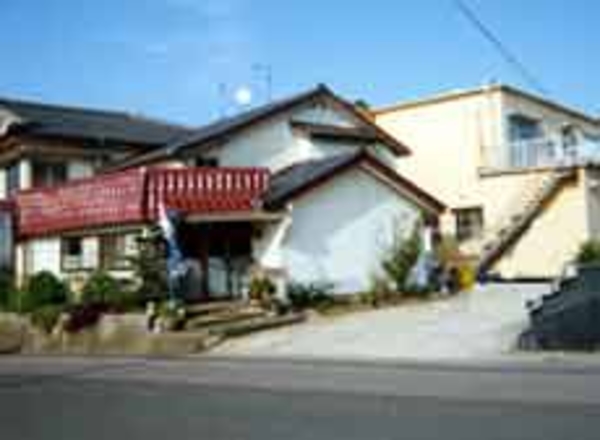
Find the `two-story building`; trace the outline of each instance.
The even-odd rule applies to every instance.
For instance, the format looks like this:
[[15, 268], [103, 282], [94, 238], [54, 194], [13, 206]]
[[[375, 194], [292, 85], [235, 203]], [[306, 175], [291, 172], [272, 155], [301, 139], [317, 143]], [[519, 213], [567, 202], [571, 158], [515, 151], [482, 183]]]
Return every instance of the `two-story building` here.
[[506, 278], [544, 278], [558, 275], [566, 262], [571, 261], [583, 240], [600, 237], [600, 173], [596, 166], [600, 158], [600, 126], [596, 118], [557, 102], [506, 85], [491, 85], [476, 89], [452, 92], [382, 108], [373, 112], [377, 124], [411, 146], [413, 154], [397, 163], [397, 169], [445, 202], [450, 208], [442, 220], [442, 231], [456, 237], [464, 250], [474, 256], [481, 272], [498, 274]]
[[[18, 192], [27, 190], [56, 187], [67, 182], [93, 176], [107, 164], [164, 146], [190, 133], [191, 129], [181, 126], [117, 111], [103, 111], [10, 99], [0, 99], [0, 200], [9, 200]], [[83, 243], [68, 239], [36, 242], [27, 246], [14, 242], [12, 231], [12, 214], [5, 208], [0, 217], [0, 266], [16, 269], [22, 279], [24, 274], [57, 267], [56, 260], [60, 259], [60, 266], [66, 270], [85, 263], [69, 256], [77, 250], [85, 253], [87, 260], [94, 259], [101, 244], [88, 240]], [[103, 253], [111, 253], [115, 246], [123, 246], [121, 238], [106, 233], [102, 240]], [[107, 265], [112, 265], [109, 258], [103, 258]], [[55, 256], [56, 250], [62, 258]]]
[[[420, 218], [435, 224], [443, 204], [396, 171], [394, 161], [410, 153], [407, 147], [373, 123], [369, 117], [322, 85], [315, 89], [256, 108], [194, 130], [109, 112], [75, 111], [58, 107], [27, 104], [26, 108], [43, 109], [28, 116], [9, 105], [0, 106], [8, 117], [2, 142], [13, 161], [6, 160], [8, 182], [11, 166], [18, 168], [19, 189], [10, 199], [16, 226], [14, 264], [19, 280], [44, 269], [77, 283], [94, 270], [105, 269], [119, 276], [131, 276], [126, 257], [135, 253], [136, 238], [145, 235], [157, 221], [162, 207], [178, 211], [182, 220], [177, 231], [185, 258], [196, 262], [197, 296], [239, 295], [252, 267], [258, 266], [283, 282], [332, 282], [337, 293], [352, 293], [366, 290], [385, 250], [399, 234], [408, 234]], [[54, 157], [67, 171], [37, 172], [36, 162]], [[46, 135], [56, 144], [46, 147]], [[37, 175], [50, 176], [44, 181], [35, 180]], [[87, 170], [73, 175], [71, 170]]]

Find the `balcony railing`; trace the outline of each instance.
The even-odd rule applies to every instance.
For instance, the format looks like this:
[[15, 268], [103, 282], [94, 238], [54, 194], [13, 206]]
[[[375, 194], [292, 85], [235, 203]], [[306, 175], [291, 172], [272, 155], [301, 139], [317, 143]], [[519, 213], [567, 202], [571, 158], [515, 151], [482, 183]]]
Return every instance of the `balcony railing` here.
[[496, 160], [490, 160], [488, 164], [491, 168], [500, 169], [515, 169], [538, 168], [568, 166], [591, 162], [600, 162], [600, 138], [586, 137], [573, 144], [567, 144], [559, 137], [546, 137], [509, 143], [501, 149], [503, 154], [494, 154]]
[[187, 214], [227, 213], [252, 211], [261, 208], [262, 197], [269, 185], [269, 170], [256, 168], [184, 168], [180, 169], [142, 168], [73, 181], [51, 188], [35, 189], [19, 192], [14, 199], [17, 218], [17, 232], [20, 237], [56, 233], [62, 231], [77, 230], [116, 225], [153, 222], [157, 220], [160, 206], [175, 209]]

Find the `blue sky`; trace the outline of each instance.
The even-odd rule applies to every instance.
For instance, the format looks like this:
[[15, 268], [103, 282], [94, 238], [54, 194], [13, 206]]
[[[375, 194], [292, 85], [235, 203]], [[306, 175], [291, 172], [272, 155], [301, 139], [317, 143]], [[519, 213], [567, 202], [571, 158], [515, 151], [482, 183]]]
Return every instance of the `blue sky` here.
[[[274, 96], [288, 95], [323, 81], [348, 98], [363, 98], [376, 106], [454, 88], [472, 87], [494, 80], [527, 87], [525, 82], [469, 24], [449, 0], [373, 0], [369, 1], [315, 0], [2, 0], [0, 10], [0, 95], [98, 107], [123, 109], [197, 125], [219, 116], [225, 110], [234, 112], [233, 93], [242, 84], [253, 88], [255, 105], [265, 100], [264, 74], [252, 68], [255, 64], [271, 65]], [[591, 112], [600, 112], [600, 59], [597, 55], [600, 39], [597, 23], [600, 3], [584, 0], [466, 0], [541, 81], [554, 98]], [[225, 100], [218, 84], [226, 85]]]

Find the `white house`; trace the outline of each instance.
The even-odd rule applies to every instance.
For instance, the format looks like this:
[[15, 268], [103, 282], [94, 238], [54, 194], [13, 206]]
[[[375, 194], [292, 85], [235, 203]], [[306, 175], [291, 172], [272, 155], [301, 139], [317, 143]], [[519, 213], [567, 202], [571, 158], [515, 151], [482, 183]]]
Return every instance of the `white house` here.
[[322, 85], [312, 90], [263, 106], [191, 131], [182, 129], [174, 141], [111, 158], [98, 168], [94, 177], [18, 193], [13, 199], [18, 212], [15, 263], [19, 278], [23, 278], [41, 269], [50, 270], [68, 279], [81, 280], [92, 270], [104, 268], [129, 277], [124, 255], [135, 251], [135, 236], [143, 235], [156, 220], [157, 206], [162, 203], [181, 213], [182, 221], [178, 231], [184, 254], [197, 261], [202, 275], [198, 284], [198, 295], [239, 295], [251, 266], [257, 265], [283, 282], [330, 282], [338, 293], [353, 293], [367, 289], [372, 275], [378, 268], [381, 255], [397, 234], [408, 234], [420, 217], [434, 224], [444, 205], [394, 170], [393, 162], [410, 153], [408, 148], [373, 123], [370, 118]]

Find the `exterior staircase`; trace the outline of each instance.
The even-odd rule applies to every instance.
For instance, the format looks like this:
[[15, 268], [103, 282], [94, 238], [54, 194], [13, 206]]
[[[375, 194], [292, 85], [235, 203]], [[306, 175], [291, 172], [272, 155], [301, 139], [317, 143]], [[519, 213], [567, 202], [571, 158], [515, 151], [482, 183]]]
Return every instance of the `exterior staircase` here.
[[562, 168], [555, 171], [544, 179], [541, 183], [525, 200], [521, 208], [517, 213], [510, 216], [505, 223], [494, 232], [491, 237], [484, 241], [481, 250], [477, 264], [477, 273], [480, 275], [485, 274], [501, 256], [519, 240], [542, 210], [544, 206], [562, 187], [566, 182], [576, 177], [576, 169], [570, 168], [568, 169]]

